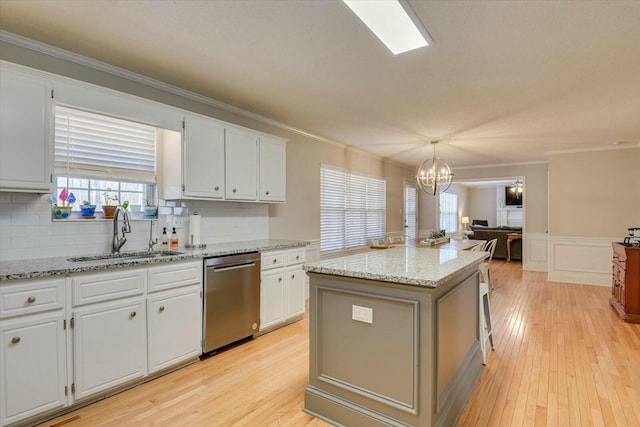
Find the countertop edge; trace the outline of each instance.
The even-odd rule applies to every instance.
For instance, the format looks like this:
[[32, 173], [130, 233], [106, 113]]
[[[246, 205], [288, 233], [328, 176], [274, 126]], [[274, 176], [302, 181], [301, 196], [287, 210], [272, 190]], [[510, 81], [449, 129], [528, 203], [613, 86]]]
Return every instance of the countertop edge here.
[[177, 262], [249, 252], [262, 252], [308, 246], [311, 242], [305, 241], [284, 240], [276, 239], [263, 239], [265, 240], [231, 242], [213, 244], [201, 249], [191, 249], [179, 248], [182, 254], [155, 258], [129, 258], [76, 262], [72, 263], [66, 259], [71, 256], [33, 259], [13, 260], [0, 262], [0, 282], [7, 283], [13, 280], [32, 279], [96, 271], [102, 271], [111, 269]]

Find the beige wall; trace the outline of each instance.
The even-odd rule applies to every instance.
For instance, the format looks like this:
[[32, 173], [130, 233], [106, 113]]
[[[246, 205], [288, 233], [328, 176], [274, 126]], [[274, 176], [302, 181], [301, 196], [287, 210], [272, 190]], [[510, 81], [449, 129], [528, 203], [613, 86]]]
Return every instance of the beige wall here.
[[463, 181], [484, 179], [488, 180], [505, 179], [511, 179], [520, 177], [524, 178], [525, 184], [525, 196], [524, 200], [526, 212], [525, 228], [528, 233], [546, 233], [548, 229], [548, 189], [548, 165], [545, 163], [537, 163], [533, 164], [527, 164], [473, 168], [455, 169], [456, 178]]
[[496, 187], [492, 187], [488, 188], [469, 188], [469, 206], [468, 215], [470, 218], [470, 222], [474, 219], [483, 220], [487, 220], [489, 225], [493, 227], [497, 226], [497, 214]]
[[550, 157], [549, 170], [549, 191], [550, 233], [555, 236], [580, 237], [625, 237], [627, 227], [640, 226], [640, 148], [623, 149], [554, 155]]
[[269, 205], [270, 236], [280, 238], [315, 240], [320, 238], [320, 164], [326, 164], [370, 175], [386, 178], [387, 207], [386, 231], [404, 231], [404, 196], [403, 191], [405, 179], [412, 180], [415, 172], [412, 168], [405, 168], [370, 155], [331, 144], [293, 136], [287, 144], [287, 203]]

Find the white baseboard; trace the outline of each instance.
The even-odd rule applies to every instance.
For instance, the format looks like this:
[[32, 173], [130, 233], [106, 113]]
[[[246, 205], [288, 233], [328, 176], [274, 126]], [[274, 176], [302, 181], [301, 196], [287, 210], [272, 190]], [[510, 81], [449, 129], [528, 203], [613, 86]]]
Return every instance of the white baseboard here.
[[616, 238], [590, 238], [549, 236], [549, 260], [548, 281], [605, 286], [611, 286], [611, 276], [612, 242], [616, 241]]

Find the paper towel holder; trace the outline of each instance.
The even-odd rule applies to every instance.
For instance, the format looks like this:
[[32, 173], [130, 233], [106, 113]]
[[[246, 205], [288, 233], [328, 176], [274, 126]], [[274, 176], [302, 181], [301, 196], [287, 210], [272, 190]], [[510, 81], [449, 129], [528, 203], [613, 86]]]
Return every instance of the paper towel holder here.
[[[189, 249], [201, 249], [206, 248], [206, 244], [198, 244], [196, 245], [193, 243], [194, 239], [194, 234], [190, 233], [188, 241], [185, 247]], [[197, 211], [196, 212], [195, 210], [193, 215], [199, 215]]]

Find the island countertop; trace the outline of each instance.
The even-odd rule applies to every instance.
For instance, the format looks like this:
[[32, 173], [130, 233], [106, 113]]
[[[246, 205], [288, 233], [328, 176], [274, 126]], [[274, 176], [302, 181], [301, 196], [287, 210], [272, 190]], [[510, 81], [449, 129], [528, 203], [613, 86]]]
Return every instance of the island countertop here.
[[489, 254], [488, 252], [408, 247], [393, 247], [393, 248], [362, 253], [305, 264], [303, 268], [307, 272], [365, 279], [426, 287], [436, 287], [452, 278], [466, 268], [475, 264], [480, 264]]

